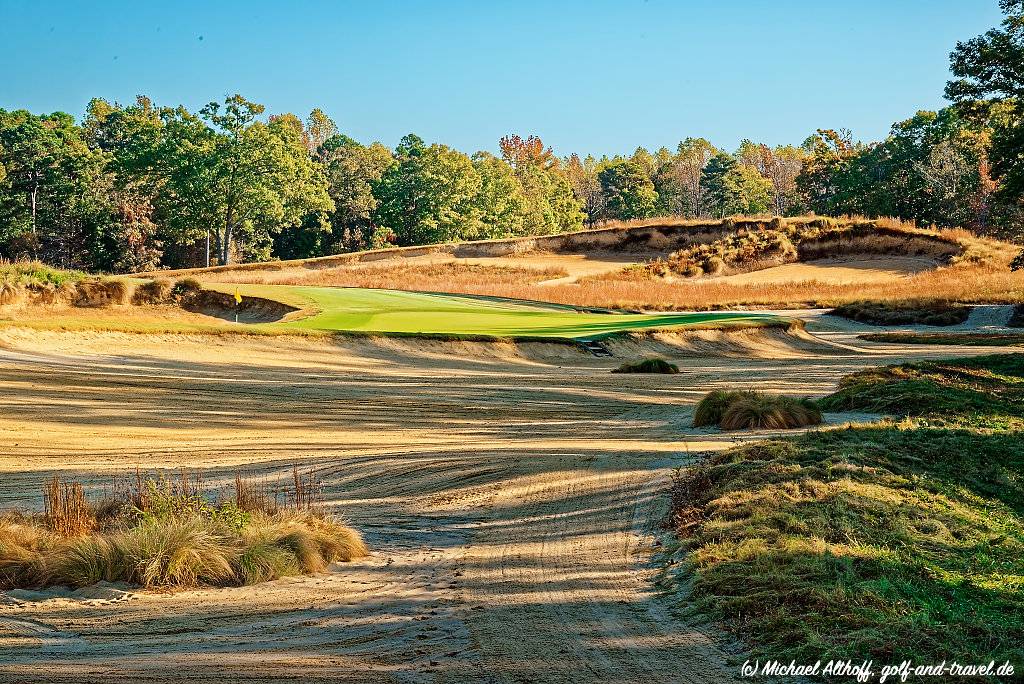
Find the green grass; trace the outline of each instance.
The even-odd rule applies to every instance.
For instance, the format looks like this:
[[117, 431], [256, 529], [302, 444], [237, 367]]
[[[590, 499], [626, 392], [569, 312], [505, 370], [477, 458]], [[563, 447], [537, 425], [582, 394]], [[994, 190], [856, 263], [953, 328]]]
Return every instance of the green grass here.
[[952, 333], [872, 333], [858, 336], [861, 339], [874, 342], [897, 344], [918, 344], [972, 346], [990, 346], [995, 347], [1024, 345], [1024, 333], [964, 333], [960, 334]]
[[[231, 322], [228, 309], [223, 322], [214, 319], [168, 320], [149, 310], [122, 316], [108, 308], [76, 309], [67, 315], [52, 311], [34, 318], [21, 315], [6, 320], [0, 313], [0, 326], [52, 330], [83, 331], [104, 330], [145, 334], [174, 333], [280, 335], [338, 335], [409, 337], [448, 340], [490, 341], [508, 339], [565, 342], [581, 339], [598, 339], [624, 332], [739, 327], [788, 327], [795, 324], [790, 319], [764, 314], [709, 312], [686, 314], [644, 314], [594, 311], [556, 304], [478, 296], [352, 288], [212, 284], [207, 288], [232, 295], [237, 287], [242, 296], [273, 300], [300, 310], [286, 320], [252, 324]], [[146, 286], [146, 280], [130, 279], [138, 291]]]
[[757, 655], [799, 662], [833, 658], [874, 658], [876, 662], [959, 660], [965, 662], [1009, 661], [1024, 666], [1024, 436], [1019, 418], [1024, 412], [1024, 354], [895, 366], [856, 374], [843, 381], [842, 390], [820, 402], [825, 407], [890, 411], [904, 418], [886, 423], [820, 431], [787, 439], [766, 441], [727, 450], [680, 474], [675, 491], [675, 522], [683, 544], [684, 578], [692, 583], [695, 608], [717, 617], [748, 641]]
[[[699, 327], [770, 325], [788, 325], [788, 320], [773, 316], [741, 313], [648, 314], [602, 313], [587, 312], [570, 306], [489, 297], [374, 289], [261, 285], [237, 285], [241, 295], [271, 299], [304, 310], [308, 315], [289, 321], [248, 326], [269, 331], [348, 332], [405, 335], [439, 335], [482, 339], [495, 338], [531, 338], [593, 339], [627, 331], [664, 330]], [[213, 289], [233, 293], [236, 285], [209, 285]]]
[[966, 359], [902, 364], [866, 370], [843, 377], [838, 391], [818, 401], [822, 409], [835, 411], [854, 410], [930, 418], [933, 423], [1019, 429], [1024, 427], [1024, 354], [1003, 354]]
[[27, 285], [36, 286], [53, 285], [58, 286], [66, 283], [79, 281], [87, 277], [85, 273], [80, 271], [56, 269], [37, 261], [29, 262], [17, 262], [9, 263], [0, 261], [0, 283], [6, 283], [23, 286]]

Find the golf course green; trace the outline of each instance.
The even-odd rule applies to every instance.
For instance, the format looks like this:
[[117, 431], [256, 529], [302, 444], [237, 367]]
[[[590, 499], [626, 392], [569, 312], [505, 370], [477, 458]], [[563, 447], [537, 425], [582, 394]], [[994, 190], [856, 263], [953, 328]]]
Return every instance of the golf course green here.
[[478, 296], [376, 289], [265, 285], [208, 284], [211, 289], [232, 294], [236, 288], [243, 297], [256, 297], [280, 302], [302, 310], [299, 314], [279, 322], [258, 324], [266, 329], [335, 332], [353, 332], [407, 335], [441, 335], [457, 337], [596, 339], [624, 331], [705, 327], [773, 325], [785, 324], [784, 319], [769, 315], [724, 312], [639, 314], [585, 311], [571, 306]]

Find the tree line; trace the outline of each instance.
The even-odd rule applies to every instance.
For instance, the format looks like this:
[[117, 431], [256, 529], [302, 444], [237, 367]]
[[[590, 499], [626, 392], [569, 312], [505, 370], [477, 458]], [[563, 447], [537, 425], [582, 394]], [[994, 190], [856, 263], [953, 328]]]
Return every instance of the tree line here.
[[80, 121], [67, 114], [0, 110], [0, 258], [38, 258], [54, 265], [106, 272], [315, 256], [362, 249], [567, 232], [606, 220], [641, 219], [661, 215], [712, 219], [738, 214], [855, 214], [898, 217], [925, 225], [957, 226], [1020, 239], [1024, 205], [1024, 0], [1002, 0], [1003, 25], [955, 47], [946, 94], [953, 104], [937, 112], [923, 111], [894, 125], [886, 140], [867, 144], [854, 141], [849, 131], [820, 129], [798, 145], [771, 146], [744, 140], [736, 150], [722, 150], [703, 138], [685, 138], [674, 150], [638, 148], [631, 156], [558, 158], [536, 135], [509, 135], [498, 141], [498, 155], [480, 151], [471, 155], [409, 134], [393, 150], [379, 143], [364, 145], [347, 136], [318, 108], [303, 120], [293, 114], [265, 116], [264, 107], [237, 94], [192, 112], [182, 106], [161, 106], [142, 96], [128, 106], [94, 98]]

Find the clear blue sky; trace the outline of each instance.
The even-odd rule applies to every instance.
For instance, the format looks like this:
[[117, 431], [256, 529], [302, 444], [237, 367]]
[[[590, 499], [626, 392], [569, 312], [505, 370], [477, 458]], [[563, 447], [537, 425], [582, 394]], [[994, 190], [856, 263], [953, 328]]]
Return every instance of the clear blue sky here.
[[948, 54], [958, 39], [967, 39], [999, 23], [997, 0], [864, 0], [854, 3], [825, 0], [730, 0], [399, 2], [220, 1], [198, 2], [0, 0], [0, 108], [40, 111], [64, 110], [80, 117], [91, 96], [128, 103], [140, 92], [160, 103], [196, 107], [237, 91], [275, 113], [291, 111], [304, 117], [312, 107], [322, 107], [352, 138], [394, 145], [407, 131], [467, 151], [496, 148], [499, 136], [511, 132], [538, 134], [559, 153], [627, 154], [640, 144], [653, 149], [699, 135], [731, 150], [744, 137], [769, 143], [799, 143], [817, 127], [848, 128], [861, 140], [882, 139], [893, 121], [943, 106], [942, 89], [948, 77]]

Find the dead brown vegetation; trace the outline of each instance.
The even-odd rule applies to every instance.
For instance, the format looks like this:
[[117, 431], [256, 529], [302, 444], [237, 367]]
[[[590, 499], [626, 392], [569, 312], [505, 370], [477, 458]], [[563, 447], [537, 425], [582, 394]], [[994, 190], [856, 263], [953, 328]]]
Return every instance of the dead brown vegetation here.
[[[533, 283], [568, 275], [564, 268], [535, 268], [451, 262], [423, 264], [392, 264], [370, 265], [348, 268], [291, 269], [268, 274], [258, 279], [259, 283], [311, 286], [334, 286], [435, 291], [465, 291], [464, 288]], [[249, 274], [241, 273], [222, 274], [217, 278], [218, 282], [258, 282]]]
[[663, 310], [709, 310], [742, 307], [759, 308], [822, 307], [831, 308], [846, 302], [866, 299], [888, 301], [929, 298], [941, 301], [966, 303], [1016, 303], [1024, 296], [1024, 272], [1012, 272], [995, 266], [963, 264], [931, 270], [890, 281], [870, 283], [828, 283], [812, 280], [799, 282], [733, 283], [711, 278], [676, 281], [633, 276], [628, 271], [615, 278], [590, 278], [571, 283], [544, 285], [523, 284], [511, 285], [483, 285], [448, 291], [543, 301], [588, 307]]

